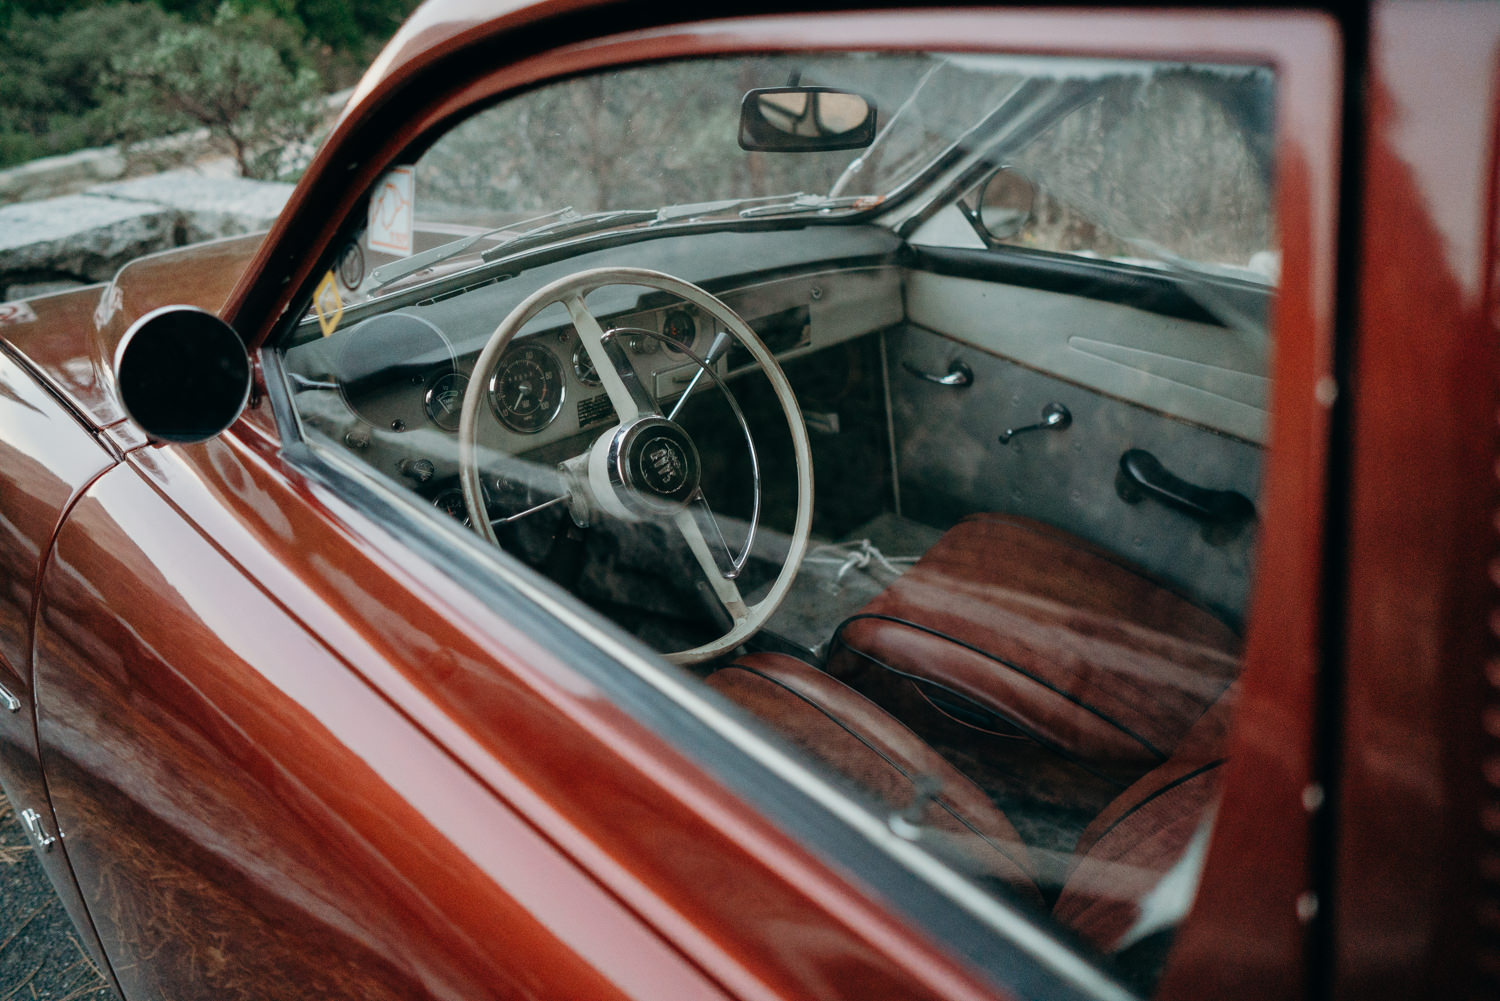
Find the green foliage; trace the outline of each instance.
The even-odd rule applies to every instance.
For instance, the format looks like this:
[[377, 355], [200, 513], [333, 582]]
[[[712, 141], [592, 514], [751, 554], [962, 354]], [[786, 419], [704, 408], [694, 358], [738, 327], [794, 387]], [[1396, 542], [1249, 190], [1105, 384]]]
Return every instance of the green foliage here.
[[225, 4], [210, 26], [181, 25], [162, 32], [153, 43], [114, 59], [112, 77], [118, 92], [104, 105], [128, 143], [200, 127], [207, 128], [213, 140], [236, 160], [242, 175], [273, 178], [281, 173], [283, 150], [309, 139], [321, 120], [316, 102], [321, 81], [299, 58], [300, 46], [290, 27], [266, 12], [239, 13]]
[[[218, 118], [234, 103], [255, 105], [261, 130], [273, 136], [292, 131], [287, 102], [317, 89], [327, 92], [349, 85], [419, 0], [366, 0], [352, 5], [342, 0], [156, 0], [130, 3], [105, 0], [0, 0], [0, 155], [0, 167], [39, 157], [146, 135], [150, 128], [176, 128], [195, 117], [179, 107], [150, 110], [121, 104], [115, 91], [121, 82], [112, 64], [133, 62], [149, 50], [161, 56], [165, 38], [187, 32], [202, 46], [203, 59], [184, 52], [157, 65], [160, 80], [237, 80], [236, 99], [219, 105]], [[286, 95], [279, 109], [267, 94], [251, 102], [243, 89], [255, 82]], [[234, 58], [217, 58], [219, 48], [235, 48]], [[322, 78], [318, 88], [309, 88], [309, 70]], [[133, 93], [137, 100], [148, 88], [138, 79]], [[282, 69], [266, 58], [266, 47], [273, 51]], [[264, 173], [264, 163], [250, 169]], [[202, 32], [212, 33], [206, 46]]]
[[139, 50], [178, 21], [151, 4], [119, 4], [88, 10], [73, 10], [51, 18], [16, 12], [3, 40], [6, 55], [0, 66], [0, 166], [116, 140], [118, 134], [106, 115], [101, 113], [99, 97], [108, 68], [107, 52]]

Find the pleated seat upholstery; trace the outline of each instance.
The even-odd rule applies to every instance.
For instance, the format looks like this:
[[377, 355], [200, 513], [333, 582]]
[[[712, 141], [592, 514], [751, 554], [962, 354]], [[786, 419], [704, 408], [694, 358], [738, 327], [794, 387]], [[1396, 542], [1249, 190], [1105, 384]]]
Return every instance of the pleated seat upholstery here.
[[1041, 902], [1033, 866], [1019, 834], [983, 791], [904, 725], [858, 693], [810, 665], [784, 655], [758, 653], [711, 674], [707, 684], [756, 715], [837, 776], [884, 804], [892, 813], [905, 813], [921, 792], [926, 800], [914, 822], [940, 834], [944, 845], [962, 861], [967, 873], [983, 881], [991, 881], [1036, 904]]
[[[1032, 860], [1016, 829], [980, 788], [894, 717], [826, 673], [783, 654], [756, 654], [710, 674], [707, 684], [753, 713], [826, 768], [896, 812], [904, 811], [924, 783], [937, 789], [918, 821], [936, 832], [943, 853], [981, 881], [998, 881], [1017, 899], [1042, 907]], [[1055, 917], [1104, 952], [1113, 952], [1137, 941], [1151, 918], [1152, 897], [1173, 869], [1183, 863], [1191, 845], [1202, 840], [1218, 782], [1233, 689], [1191, 727], [1175, 755], [1127, 788], [1086, 827], [1075, 850], [1075, 861], [1052, 911]], [[1177, 911], [1167, 907], [1170, 921], [1180, 917], [1185, 898], [1179, 894]]]
[[1164, 760], [1238, 673], [1240, 642], [1236, 632], [1210, 612], [1137, 569], [1067, 533], [1033, 520], [1003, 515], [975, 515], [952, 527], [927, 554], [844, 626], [830, 656], [829, 670], [908, 719], [901, 698], [963, 700], [1069, 757], [1148, 767]]

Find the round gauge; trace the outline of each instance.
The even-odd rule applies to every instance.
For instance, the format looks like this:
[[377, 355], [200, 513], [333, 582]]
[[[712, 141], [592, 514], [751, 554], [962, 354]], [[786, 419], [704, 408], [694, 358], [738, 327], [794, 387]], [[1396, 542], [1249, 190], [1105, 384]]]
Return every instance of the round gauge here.
[[691, 349], [696, 338], [697, 326], [695, 319], [688, 311], [678, 309], [668, 312], [664, 318], [661, 332], [667, 340], [668, 349], [679, 354], [683, 348]]
[[561, 365], [551, 351], [537, 344], [530, 344], [507, 351], [500, 361], [488, 384], [489, 403], [496, 417], [507, 427], [520, 433], [535, 433], [549, 425], [561, 411], [564, 394], [564, 378]]
[[433, 505], [451, 517], [466, 525], [470, 523], [465, 500], [462, 490], [457, 487], [451, 487], [439, 493], [433, 500]]
[[428, 389], [425, 396], [425, 408], [427, 417], [441, 429], [452, 432], [458, 430], [464, 395], [469, 381], [467, 376], [457, 373], [448, 373], [435, 380]]
[[601, 383], [596, 368], [585, 347], [581, 343], [575, 350], [572, 357], [572, 364], [575, 375], [582, 384], [589, 387], [598, 387]]

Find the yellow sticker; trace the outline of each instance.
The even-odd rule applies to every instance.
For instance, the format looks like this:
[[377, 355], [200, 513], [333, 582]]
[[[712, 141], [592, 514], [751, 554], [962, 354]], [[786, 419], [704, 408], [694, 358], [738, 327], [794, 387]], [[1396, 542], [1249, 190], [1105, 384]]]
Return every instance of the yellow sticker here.
[[343, 313], [343, 303], [337, 285], [335, 274], [331, 269], [319, 285], [315, 294], [314, 308], [324, 337], [330, 336], [337, 328]]

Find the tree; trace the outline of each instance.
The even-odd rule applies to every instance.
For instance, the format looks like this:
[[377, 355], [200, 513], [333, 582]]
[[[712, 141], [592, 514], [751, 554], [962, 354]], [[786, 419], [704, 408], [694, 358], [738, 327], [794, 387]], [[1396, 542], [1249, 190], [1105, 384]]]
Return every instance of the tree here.
[[183, 25], [163, 31], [154, 43], [114, 60], [112, 67], [119, 91], [105, 107], [118, 121], [127, 143], [204, 126], [221, 149], [233, 156], [243, 176], [265, 178], [282, 174], [286, 149], [308, 141], [321, 123], [319, 76], [296, 56], [302, 45], [289, 26], [266, 13], [240, 13], [227, 4], [221, 7], [211, 26]]

